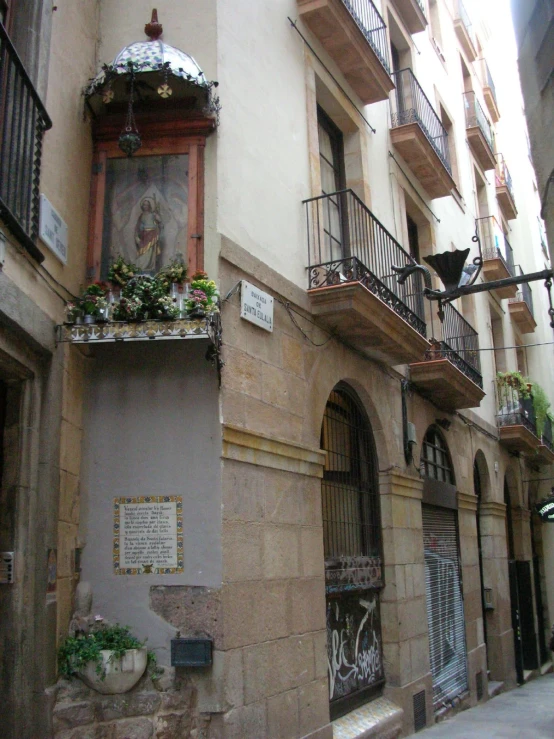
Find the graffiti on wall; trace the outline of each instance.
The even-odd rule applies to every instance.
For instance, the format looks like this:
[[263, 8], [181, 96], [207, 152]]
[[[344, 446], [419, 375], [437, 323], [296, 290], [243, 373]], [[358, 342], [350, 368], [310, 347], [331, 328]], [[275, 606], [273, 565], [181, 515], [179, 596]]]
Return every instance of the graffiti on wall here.
[[330, 701], [358, 691], [384, 679], [378, 594], [374, 592], [359, 592], [354, 595], [337, 599], [329, 598], [327, 602], [327, 641]]
[[326, 588], [327, 592], [343, 592], [347, 590], [356, 590], [382, 587], [382, 576], [381, 561], [380, 557], [358, 556], [341, 556], [325, 560], [325, 568]]

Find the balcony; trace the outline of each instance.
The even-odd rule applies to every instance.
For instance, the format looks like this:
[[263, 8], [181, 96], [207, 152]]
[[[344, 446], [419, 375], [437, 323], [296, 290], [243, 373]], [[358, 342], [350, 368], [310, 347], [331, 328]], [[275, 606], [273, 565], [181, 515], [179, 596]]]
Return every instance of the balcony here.
[[504, 215], [507, 220], [511, 220], [516, 218], [518, 213], [515, 203], [512, 180], [502, 154], [498, 154], [495, 176], [496, 192], [498, 202]]
[[535, 414], [532, 398], [521, 398], [516, 388], [509, 385], [504, 381], [497, 380], [497, 423], [501, 445], [511, 451], [522, 452], [531, 455], [535, 455], [541, 445], [541, 441], [537, 435]]
[[497, 123], [500, 118], [500, 113], [497, 100], [495, 87], [490, 70], [484, 58], [480, 59], [481, 73], [481, 80], [483, 88], [483, 93], [485, 102], [493, 123]]
[[416, 272], [402, 285], [398, 284], [393, 265], [404, 265], [412, 261], [408, 254], [350, 189], [305, 200], [308, 233], [309, 295], [314, 313], [324, 325], [342, 339], [368, 356], [392, 365], [416, 361], [422, 358], [429, 347], [426, 336], [422, 274]]
[[464, 100], [467, 138], [474, 155], [479, 164], [484, 171], [495, 169], [496, 165], [494, 134], [491, 125], [486, 116], [474, 92], [464, 93]]
[[449, 195], [455, 186], [451, 168], [448, 135], [432, 106], [410, 69], [397, 71], [394, 75], [396, 91], [392, 98], [393, 113], [392, 117], [391, 142], [432, 199]]
[[45, 258], [36, 245], [39, 223], [39, 189], [43, 132], [51, 128], [52, 123], [33, 84], [15, 50], [3, 26], [0, 22], [0, 216], [21, 244], [36, 261], [42, 262]]
[[471, 23], [470, 19], [464, 6], [462, 0], [457, 0], [455, 14], [454, 27], [458, 40], [464, 51], [469, 62], [473, 62], [477, 57], [477, 44], [475, 32]]
[[402, 18], [410, 34], [414, 34], [424, 31], [428, 23], [425, 13], [425, 9], [422, 0], [392, 0], [399, 14]]
[[[522, 334], [531, 333], [536, 329], [537, 324], [534, 318], [532, 291], [529, 283], [523, 283], [520, 290], [518, 290], [515, 296], [509, 300], [508, 308], [510, 316]], [[520, 266], [519, 269], [519, 274], [523, 274]]]
[[[516, 275], [513, 257], [513, 250], [495, 218], [491, 216], [480, 218], [476, 221], [480, 238], [483, 257], [482, 275], [486, 281], [495, 281]], [[517, 284], [493, 290], [496, 296], [502, 299], [515, 297], [517, 293]]]
[[386, 24], [371, 0], [297, 0], [299, 14], [303, 21], [337, 65], [348, 82], [364, 104], [370, 104], [387, 99], [389, 93], [394, 87], [390, 74], [389, 54], [386, 31]]
[[478, 336], [475, 330], [451, 304], [447, 303], [443, 307], [445, 320], [441, 323], [443, 339], [432, 343], [433, 347], [428, 353], [428, 360], [410, 365], [411, 380], [419, 391], [441, 409], [451, 412], [457, 409], [478, 407], [485, 394], [480, 365]]

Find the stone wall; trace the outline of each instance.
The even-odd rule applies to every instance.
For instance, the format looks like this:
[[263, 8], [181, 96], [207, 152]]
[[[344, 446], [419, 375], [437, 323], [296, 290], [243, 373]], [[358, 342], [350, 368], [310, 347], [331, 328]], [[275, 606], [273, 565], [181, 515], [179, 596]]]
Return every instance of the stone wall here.
[[178, 737], [184, 739], [202, 739], [207, 736], [206, 731], [209, 717], [198, 716], [196, 712], [196, 692], [187, 678], [176, 674], [172, 668], [165, 667], [155, 679], [146, 674], [132, 691], [117, 695], [103, 695], [87, 687], [77, 678], [59, 681], [53, 691], [55, 698], [52, 723], [52, 739], [174, 739]]

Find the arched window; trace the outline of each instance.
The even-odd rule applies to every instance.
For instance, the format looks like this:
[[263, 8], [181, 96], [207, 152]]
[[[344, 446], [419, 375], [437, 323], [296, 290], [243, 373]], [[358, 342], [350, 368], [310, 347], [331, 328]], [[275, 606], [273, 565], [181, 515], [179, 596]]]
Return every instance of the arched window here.
[[384, 682], [380, 620], [379, 593], [382, 587], [381, 533], [377, 459], [371, 426], [355, 393], [346, 385], [341, 383], [335, 387], [328, 400], [321, 430], [321, 447], [327, 451], [322, 487], [322, 502], [326, 582], [327, 626], [331, 715], [336, 718], [371, 697]]
[[372, 432], [364, 413], [349, 391], [339, 385], [330, 395], [326, 408], [322, 430], [322, 448], [328, 452], [324, 474], [323, 493], [323, 517], [325, 557], [358, 556], [380, 556], [380, 526], [376, 456]]
[[446, 444], [440, 432], [435, 427], [430, 427], [427, 432], [423, 441], [422, 456], [421, 462], [423, 467], [423, 473], [426, 478], [448, 483], [452, 485], [455, 484], [454, 474], [449, 452]]

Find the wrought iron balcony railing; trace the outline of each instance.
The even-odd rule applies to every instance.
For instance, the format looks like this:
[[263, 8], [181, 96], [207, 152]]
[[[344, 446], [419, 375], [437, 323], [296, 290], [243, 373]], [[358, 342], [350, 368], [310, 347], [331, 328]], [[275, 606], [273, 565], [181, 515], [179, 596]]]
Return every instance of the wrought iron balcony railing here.
[[[533, 300], [532, 295], [532, 291], [531, 287], [529, 283], [522, 283], [515, 297], [509, 299], [509, 303], [521, 302], [525, 302], [532, 316], [534, 317]], [[517, 269], [517, 273], [521, 275], [523, 274], [522, 267], [518, 265]]]
[[475, 31], [471, 22], [470, 18], [464, 5], [462, 0], [457, 0], [457, 17], [461, 20], [472, 43], [475, 49], [477, 48]]
[[35, 88], [3, 26], [0, 22], [0, 215], [31, 255], [40, 262], [44, 259], [35, 242], [38, 235], [39, 217], [39, 193], [42, 141], [43, 133], [51, 127], [52, 123]]
[[476, 219], [479, 234], [481, 241], [482, 253], [485, 260], [499, 258], [506, 268], [511, 276], [515, 276], [516, 273], [513, 258], [513, 251], [507, 239], [500, 228], [494, 216], [488, 216]]
[[482, 67], [482, 78], [483, 86], [489, 88], [496, 104], [498, 104], [495, 85], [489, 68], [487, 63], [485, 59], [481, 59]]
[[368, 42], [386, 70], [389, 75], [391, 72], [385, 22], [372, 1], [373, 0], [341, 0], [362, 32]]
[[520, 425], [525, 427], [533, 434], [537, 437], [536, 418], [532, 398], [522, 398], [516, 388], [508, 384], [505, 379], [497, 379], [497, 426], [516, 426]]
[[506, 186], [514, 202], [515, 202], [512, 179], [509, 171], [502, 154], [498, 152], [497, 157], [497, 162], [495, 179], [496, 179], [496, 187]]
[[452, 174], [448, 141], [448, 134], [410, 68], [397, 71], [393, 75], [396, 87], [394, 97], [396, 104], [396, 108], [392, 116], [392, 128], [416, 122], [424, 133], [433, 148], [450, 175]]
[[444, 317], [442, 324], [442, 334], [441, 349], [446, 357], [462, 372], [479, 387], [483, 388], [483, 383], [480, 362], [478, 335], [476, 331], [450, 303], [443, 305]]
[[479, 127], [488, 144], [491, 151], [494, 155], [495, 147], [495, 139], [492, 127], [481, 105], [476, 97], [475, 92], [471, 91], [464, 94], [465, 113], [466, 121], [466, 128], [470, 128]]
[[360, 282], [394, 311], [425, 338], [426, 330], [423, 290], [423, 283], [420, 271], [411, 275], [403, 285], [399, 285], [392, 266], [405, 265], [413, 261], [409, 255], [376, 218], [352, 190], [348, 189], [303, 201], [306, 210], [308, 245], [309, 289], [332, 286], [354, 282]]
[[543, 445], [547, 446], [550, 450], [554, 452], [553, 433], [552, 426], [552, 422], [548, 415], [545, 417], [541, 440]]

